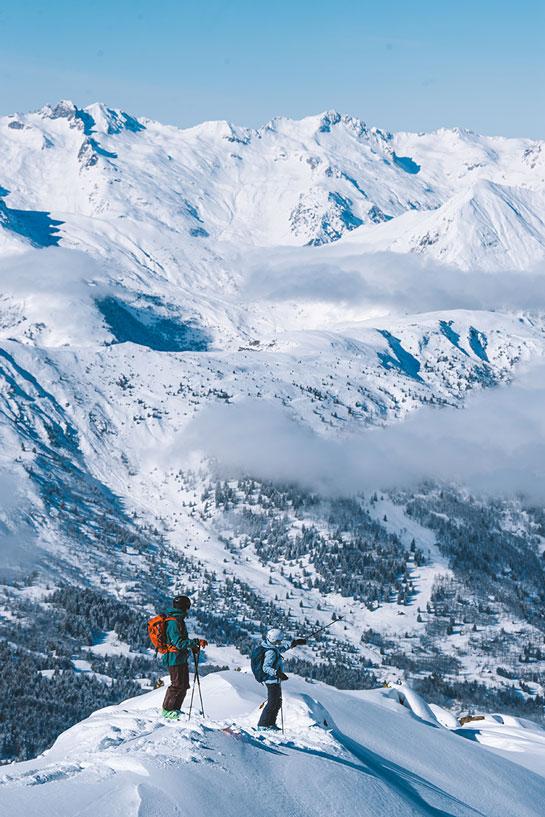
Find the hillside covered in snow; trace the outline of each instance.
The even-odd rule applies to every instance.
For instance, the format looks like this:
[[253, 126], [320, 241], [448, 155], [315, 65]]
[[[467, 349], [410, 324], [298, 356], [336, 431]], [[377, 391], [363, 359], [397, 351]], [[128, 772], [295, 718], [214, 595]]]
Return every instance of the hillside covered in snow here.
[[9, 813], [34, 817], [73, 816], [98, 811], [104, 817], [181, 813], [193, 816], [261, 813], [275, 817], [280, 812], [296, 816], [342, 814], [366, 817], [410, 817], [417, 815], [468, 817], [477, 814], [498, 817], [538, 817], [545, 792], [545, 732], [529, 723], [496, 715], [460, 728], [444, 710], [430, 707], [412, 691], [400, 688], [348, 693], [293, 677], [285, 705], [285, 734], [266, 736], [254, 729], [261, 694], [252, 676], [235, 671], [210, 674], [203, 682], [206, 715], [170, 724], [157, 718], [161, 689], [97, 712], [59, 737], [51, 749], [35, 760], [11, 765], [0, 772], [0, 800]]
[[[492, 711], [541, 720], [545, 690], [545, 523], [543, 485], [545, 306], [545, 142], [484, 136], [457, 129], [424, 134], [391, 134], [334, 111], [296, 121], [279, 118], [256, 130], [213, 121], [184, 131], [97, 104], [82, 108], [65, 101], [0, 119], [0, 550], [3, 568], [0, 590], [0, 646], [6, 687], [18, 689], [20, 709], [0, 723], [0, 757], [4, 761], [34, 757], [64, 729], [97, 709], [149, 689], [159, 671], [146, 642], [145, 618], [175, 590], [193, 595], [193, 623], [218, 649], [235, 645], [245, 656], [266, 622], [299, 631], [344, 616], [326, 638], [299, 651], [291, 666], [296, 673], [347, 689], [365, 689], [406, 676], [433, 702], [455, 712]], [[21, 669], [32, 679], [32, 695], [16, 684]], [[36, 699], [47, 705], [48, 719], [38, 723]], [[210, 665], [230, 665], [219, 654]]]

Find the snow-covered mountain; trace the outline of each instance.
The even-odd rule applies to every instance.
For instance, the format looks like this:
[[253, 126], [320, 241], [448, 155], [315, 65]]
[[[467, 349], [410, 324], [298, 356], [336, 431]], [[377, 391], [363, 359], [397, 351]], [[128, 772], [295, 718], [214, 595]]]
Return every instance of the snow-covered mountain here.
[[97, 810], [103, 817], [182, 813], [193, 816], [254, 814], [257, 808], [261, 814], [274, 817], [280, 812], [296, 816], [341, 814], [365, 817], [411, 817], [415, 815], [486, 815], [490, 817], [539, 817], [545, 792], [545, 732], [527, 722], [498, 715], [460, 727], [447, 711], [431, 707], [409, 690], [401, 688], [350, 693], [294, 678], [286, 686], [285, 733], [266, 737], [253, 729], [261, 697], [259, 687], [250, 674], [231, 672], [209, 674], [203, 683], [206, 718], [193, 714], [192, 722], [167, 723], [156, 716], [162, 693], [161, 689], [100, 711], [60, 736], [50, 750], [36, 760], [10, 765], [0, 776], [1, 798], [7, 812], [32, 817], [72, 816]]
[[[432, 407], [462, 407], [470, 397], [509, 383], [545, 353], [543, 285], [545, 166], [543, 142], [443, 130], [430, 134], [390, 134], [333, 111], [298, 121], [277, 119], [256, 130], [216, 122], [182, 130], [98, 105], [59, 104], [0, 119], [0, 544], [7, 575], [2, 591], [1, 647], [27, 665], [51, 705], [74, 675], [82, 703], [50, 724], [54, 732], [116, 695], [103, 681], [128, 675], [136, 685], [153, 672], [142, 626], [129, 624], [135, 606], [151, 610], [175, 586], [194, 591], [196, 622], [219, 644], [231, 639], [243, 650], [268, 619], [291, 628], [346, 615], [345, 627], [301, 655], [298, 671], [348, 686], [367, 686], [405, 673], [428, 683], [442, 700], [463, 709], [471, 699], [497, 707], [535, 716], [545, 689], [542, 507], [517, 498], [534, 472], [523, 466], [511, 491], [492, 501], [472, 494], [459, 453], [454, 486], [414, 485], [413, 471], [394, 457], [402, 445], [412, 458], [427, 445], [403, 437], [375, 457], [376, 476], [359, 468], [378, 432], [412, 416], [435, 418]], [[3, 735], [2, 758], [26, 757], [46, 746], [51, 734], [29, 743], [13, 718]], [[472, 409], [485, 439], [498, 422], [495, 403]], [[50, 636], [46, 655], [28, 629], [37, 618]], [[85, 586], [85, 617], [67, 585]], [[109, 646], [113, 637], [132, 659], [131, 670]], [[514, 425], [539, 428], [539, 417], [517, 418]], [[435, 446], [453, 431], [436, 431]]]
[[[30, 114], [5, 117], [0, 121], [3, 189], [11, 193], [3, 208], [4, 227], [14, 232], [25, 232], [36, 243], [56, 243], [61, 235], [65, 246], [81, 245], [84, 236], [94, 246], [100, 227], [144, 264], [146, 244], [169, 230], [201, 241], [190, 242], [194, 254], [206, 253], [207, 239], [257, 246], [319, 244], [337, 240], [346, 233], [397, 219], [403, 213], [412, 213], [418, 231], [418, 216], [448, 205], [438, 218], [451, 223], [449, 243], [457, 242], [457, 230], [468, 224], [475, 231], [462, 242], [473, 246], [473, 255], [454, 255], [441, 248], [445, 260], [461, 260], [464, 264], [497, 265], [502, 247], [509, 257], [502, 264], [522, 267], [523, 261], [509, 255], [514, 237], [531, 235], [537, 246], [529, 249], [533, 258], [543, 256], [542, 196], [545, 184], [545, 152], [542, 141], [485, 137], [461, 130], [441, 130], [431, 134], [386, 133], [352, 117], [330, 112], [298, 121], [279, 118], [256, 130], [237, 127], [226, 122], [210, 122], [183, 131], [95, 104], [83, 109], [65, 101]], [[155, 263], [176, 262], [165, 247], [156, 247]], [[148, 225], [136, 240], [129, 227], [135, 223]], [[45, 213], [64, 223], [47, 227]], [[362, 236], [375, 230], [357, 230]], [[14, 208], [28, 211], [26, 218]]]
[[467, 270], [485, 269], [492, 272], [507, 268], [525, 270], [544, 256], [544, 226], [545, 198], [542, 190], [510, 187], [486, 180], [479, 180], [451, 197], [437, 209], [428, 212], [412, 211], [376, 229], [364, 232], [357, 246], [360, 251], [375, 249], [423, 254], [439, 262], [453, 264]]

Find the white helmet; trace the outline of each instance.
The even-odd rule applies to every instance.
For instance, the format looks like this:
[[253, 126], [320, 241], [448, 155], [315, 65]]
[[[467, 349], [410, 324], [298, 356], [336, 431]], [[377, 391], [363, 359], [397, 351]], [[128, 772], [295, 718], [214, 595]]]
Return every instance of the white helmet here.
[[284, 636], [281, 630], [276, 628], [272, 628], [267, 631], [266, 636], [268, 642], [272, 644], [280, 643], [284, 640]]

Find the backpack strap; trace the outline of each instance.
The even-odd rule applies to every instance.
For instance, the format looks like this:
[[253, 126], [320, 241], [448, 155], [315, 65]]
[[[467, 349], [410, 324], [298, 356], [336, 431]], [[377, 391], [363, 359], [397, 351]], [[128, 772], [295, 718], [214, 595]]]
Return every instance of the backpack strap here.
[[[185, 625], [185, 621], [183, 616], [165, 616], [165, 622], [170, 621], [175, 621], [177, 626], [180, 637], [184, 640], [188, 638], [187, 629]], [[169, 652], [182, 652], [179, 650], [171, 644], [168, 644]], [[166, 634], [166, 628], [165, 630], [165, 636]]]
[[165, 624], [165, 642], [167, 645], [167, 652], [177, 652], [176, 648], [171, 644], [168, 641], [166, 637], [167, 633], [166, 628], [166, 622], [171, 621], [177, 621], [177, 617], [173, 616], [165, 616], [164, 620]]

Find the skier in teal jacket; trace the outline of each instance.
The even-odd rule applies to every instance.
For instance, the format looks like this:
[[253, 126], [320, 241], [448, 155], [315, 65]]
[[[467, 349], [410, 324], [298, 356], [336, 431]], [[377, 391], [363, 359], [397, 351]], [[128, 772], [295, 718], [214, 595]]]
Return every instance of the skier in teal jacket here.
[[189, 676], [188, 659], [190, 651], [197, 653], [201, 647], [205, 647], [208, 643], [203, 639], [195, 638], [189, 639], [185, 619], [192, 604], [188, 597], [183, 595], [174, 597], [172, 607], [167, 610], [167, 615], [175, 620], [166, 621], [166, 639], [168, 644], [175, 649], [166, 653], [162, 656], [163, 666], [168, 667], [171, 683], [167, 690], [163, 703], [162, 715], [167, 718], [177, 720], [180, 715], [180, 711], [189, 685]]

